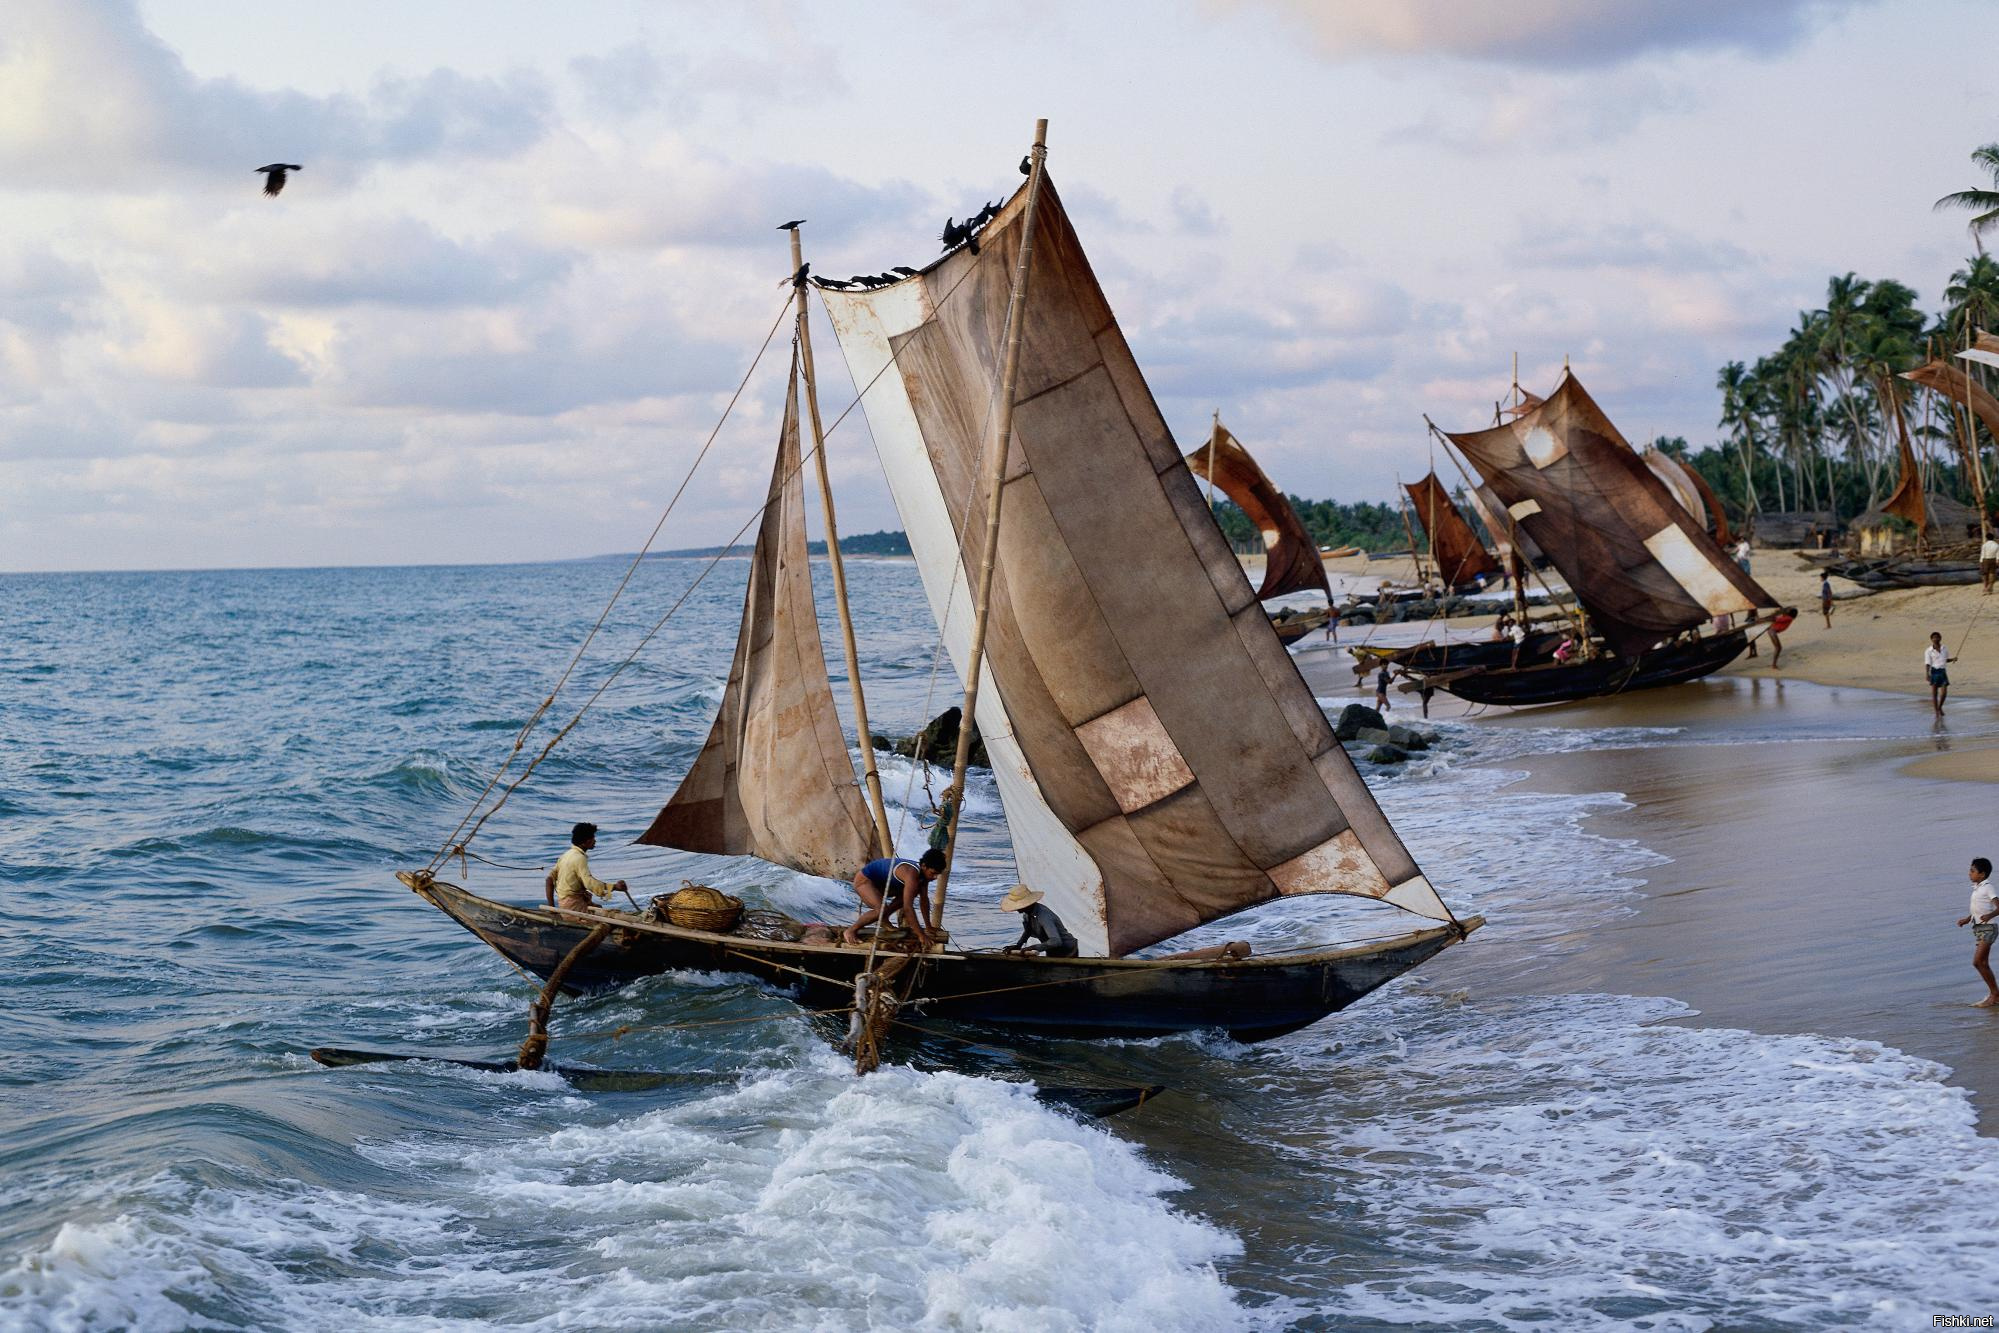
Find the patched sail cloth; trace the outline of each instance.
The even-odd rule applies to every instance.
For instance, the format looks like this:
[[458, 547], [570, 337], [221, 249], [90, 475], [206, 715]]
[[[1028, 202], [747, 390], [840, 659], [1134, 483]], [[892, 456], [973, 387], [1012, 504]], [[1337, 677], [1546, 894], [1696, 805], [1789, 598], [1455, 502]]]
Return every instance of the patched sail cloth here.
[[1185, 460], [1196, 477], [1212, 481], [1255, 524], [1267, 553], [1264, 574], [1255, 595], [1260, 599], [1274, 598], [1293, 592], [1318, 589], [1331, 600], [1329, 581], [1315, 544], [1292, 505], [1235, 437], [1217, 419], [1209, 444], [1187, 454]]
[[679, 788], [638, 842], [698, 852], [751, 856], [811, 874], [846, 878], [882, 851], [858, 787], [832, 695], [815, 613], [808, 559], [798, 433], [796, 360], [767, 501], [754, 550], [739, 636], [719, 713], [702, 750]]
[[1469, 583], [1482, 576], [1496, 576], [1501, 568], [1479, 541], [1477, 535], [1455, 507], [1443, 485], [1433, 471], [1418, 482], [1405, 485], [1417, 519], [1427, 535], [1430, 554], [1444, 582], [1451, 586]]
[[[1043, 186], [1026, 303], [1017, 400], [977, 721], [991, 753], [1022, 880], [1043, 892], [1091, 952], [1125, 953], [1279, 895], [1330, 892], [1378, 898], [1440, 921], [1450, 917], [1349, 762], [1222, 538], [1116, 324], [1054, 188]], [[984, 544], [980, 448], [991, 437], [1010, 282], [1021, 240], [1024, 191], [980, 234], [980, 256], [961, 248], [920, 275], [873, 291], [822, 292], [863, 399], [872, 432], [944, 639], [962, 676], [973, 619], [967, 582]]]
[[1595, 627], [1619, 655], [1633, 655], [1715, 616], [1775, 607], [1775, 600], [1729, 559], [1620, 435], [1571, 374], [1566, 376], [1548, 399], [1512, 421], [1480, 432], [1449, 435], [1518, 525], [1555, 564], [1587, 610]]

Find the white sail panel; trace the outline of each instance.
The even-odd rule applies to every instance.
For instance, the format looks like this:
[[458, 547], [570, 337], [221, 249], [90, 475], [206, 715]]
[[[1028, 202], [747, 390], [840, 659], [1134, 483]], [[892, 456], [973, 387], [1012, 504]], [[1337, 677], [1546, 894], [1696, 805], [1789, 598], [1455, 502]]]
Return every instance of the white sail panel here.
[[[1384, 900], [1442, 921], [1451, 919], [1361, 781], [1248, 587], [1142, 377], [1054, 190], [1044, 185], [1021, 327], [1020, 372], [985, 650], [980, 726], [992, 695], [1011, 751], [1000, 769], [1003, 796], [1037, 826], [1029, 838], [1015, 826], [1024, 879], [1054, 896], [1094, 897], [1110, 953], [1122, 954], [1283, 894], [1342, 893]], [[1017, 194], [980, 237], [981, 254], [961, 249], [922, 274], [876, 291], [826, 293], [932, 599], [961, 670], [972, 614], [965, 583], [984, 541], [983, 452], [991, 446], [1012, 271], [1022, 245], [1023, 197]], [[1074, 879], [1042, 884], [1029, 864], [1037, 848], [1059, 847]]]
[[[840, 300], [841, 293], [827, 291], [825, 304], [855, 382], [869, 387], [863, 400], [867, 421], [944, 644], [962, 685], [969, 665], [974, 614], [973, 600], [948, 506], [931, 467], [916, 414], [901, 376], [884, 372], [892, 358], [892, 339], [925, 323], [932, 313], [924, 283], [906, 282], [884, 289], [868, 302]], [[1045, 803], [1017, 740], [989, 660], [981, 666], [985, 683], [976, 704], [976, 722], [991, 759], [1021, 878], [1035, 887], [1069, 927], [1086, 954], [1109, 953], [1103, 878], [1096, 864]]]

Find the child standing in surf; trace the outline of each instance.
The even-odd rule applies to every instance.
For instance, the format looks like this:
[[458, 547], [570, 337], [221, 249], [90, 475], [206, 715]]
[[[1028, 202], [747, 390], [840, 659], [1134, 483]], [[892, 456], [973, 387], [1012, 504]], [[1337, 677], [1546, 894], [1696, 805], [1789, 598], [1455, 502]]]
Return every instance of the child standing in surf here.
[[1991, 881], [1992, 863], [1987, 857], [1977, 857], [1970, 863], [1969, 876], [1972, 885], [1969, 913], [1956, 923], [1961, 928], [1968, 924], [1972, 926], [1974, 941], [1973, 966], [1987, 986], [1987, 994], [1975, 1007], [1999, 1007], [1999, 986], [1989, 962], [1989, 956], [1995, 939], [1999, 937], [1999, 894]]

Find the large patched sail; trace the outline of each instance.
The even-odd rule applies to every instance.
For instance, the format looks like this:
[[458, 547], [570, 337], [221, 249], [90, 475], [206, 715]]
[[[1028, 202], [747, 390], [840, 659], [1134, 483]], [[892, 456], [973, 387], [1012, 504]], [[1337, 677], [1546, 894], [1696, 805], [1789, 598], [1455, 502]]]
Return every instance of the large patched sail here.
[[[1129, 350], [1055, 191], [1044, 183], [1022, 316], [1023, 339], [977, 721], [989, 748], [1023, 880], [1045, 894], [1090, 950], [1122, 954], [1282, 894], [1343, 893], [1381, 899], [1438, 921], [1450, 916], [1357, 775], [1222, 538]], [[973, 565], [984, 545], [981, 453], [991, 447], [1012, 273], [1021, 247], [1025, 193], [1019, 193], [979, 236], [979, 254], [960, 248], [920, 275], [874, 290], [821, 292], [853, 373], [936, 619], [962, 678], [971, 646]]]
[[1717, 616], [1775, 607], [1775, 600], [1728, 558], [1617, 431], [1572, 375], [1567, 374], [1551, 396], [1511, 421], [1479, 432], [1449, 435], [1512, 518], [1559, 569], [1609, 645], [1628, 657]]
[[1501, 568], [1485, 549], [1469, 524], [1460, 514], [1443, 485], [1432, 471], [1418, 482], [1404, 485], [1417, 519], [1426, 533], [1431, 557], [1443, 582], [1449, 587], [1464, 585], [1483, 577], [1497, 577]]
[[1185, 460], [1196, 477], [1210, 481], [1244, 512], [1257, 529], [1266, 551], [1265, 571], [1256, 592], [1258, 599], [1270, 599], [1294, 592], [1318, 589], [1331, 601], [1330, 584], [1316, 546], [1290, 501], [1268, 478], [1248, 451], [1216, 418], [1209, 443], [1187, 454]]
[[755, 857], [815, 875], [845, 878], [882, 851], [861, 795], [832, 696], [814, 606], [809, 566], [799, 443], [796, 355], [766, 506], [755, 546], [736, 650], [718, 716], [703, 748], [683, 782], [638, 841], [690, 851]]

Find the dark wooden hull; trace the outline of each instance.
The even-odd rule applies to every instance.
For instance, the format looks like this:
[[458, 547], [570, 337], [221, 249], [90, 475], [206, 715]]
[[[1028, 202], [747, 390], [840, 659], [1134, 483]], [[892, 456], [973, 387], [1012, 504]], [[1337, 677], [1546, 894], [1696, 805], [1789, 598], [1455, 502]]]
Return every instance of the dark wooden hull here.
[[1874, 591], [1929, 586], [1966, 586], [1980, 582], [1981, 575], [1978, 561], [1952, 561], [1891, 558], [1874, 561], [1862, 561], [1829, 567], [1829, 572]]
[[1287, 646], [1304, 638], [1315, 631], [1323, 630], [1334, 617], [1331, 608], [1325, 608], [1287, 614], [1280, 613], [1271, 617], [1273, 627], [1281, 642]]
[[[1055, 959], [993, 953], [940, 952], [918, 958], [910, 993], [922, 1018], [966, 1022], [1052, 1035], [1106, 1038], [1220, 1029], [1245, 1042], [1278, 1036], [1335, 1013], [1449, 946], [1484, 922], [1475, 916], [1458, 927], [1440, 926], [1369, 944], [1235, 961]], [[613, 920], [622, 927], [572, 967], [564, 990], [588, 991], [677, 970], [731, 972], [775, 983], [812, 1009], [851, 1005], [853, 978], [867, 965], [866, 949], [746, 938], [678, 928], [624, 917], [501, 904], [436, 881], [416, 881], [411, 889], [521, 967], [545, 978], [594, 925]]]
[[1426, 642], [1399, 649], [1391, 648], [1356, 647], [1352, 650], [1357, 674], [1372, 672], [1384, 664], [1403, 667], [1412, 672], [1440, 672], [1472, 668], [1496, 668], [1532, 665], [1549, 660], [1565, 637], [1565, 632], [1543, 632], [1531, 633], [1517, 651], [1511, 641], [1464, 641], [1453, 643]]
[[1497, 667], [1445, 671], [1420, 677], [1469, 702], [1518, 706], [1572, 701], [1685, 683], [1714, 673], [1741, 654], [1748, 645], [1747, 631], [1740, 628], [1689, 643], [1673, 643], [1632, 658], [1606, 657], [1568, 664], [1546, 663], [1517, 668]]

